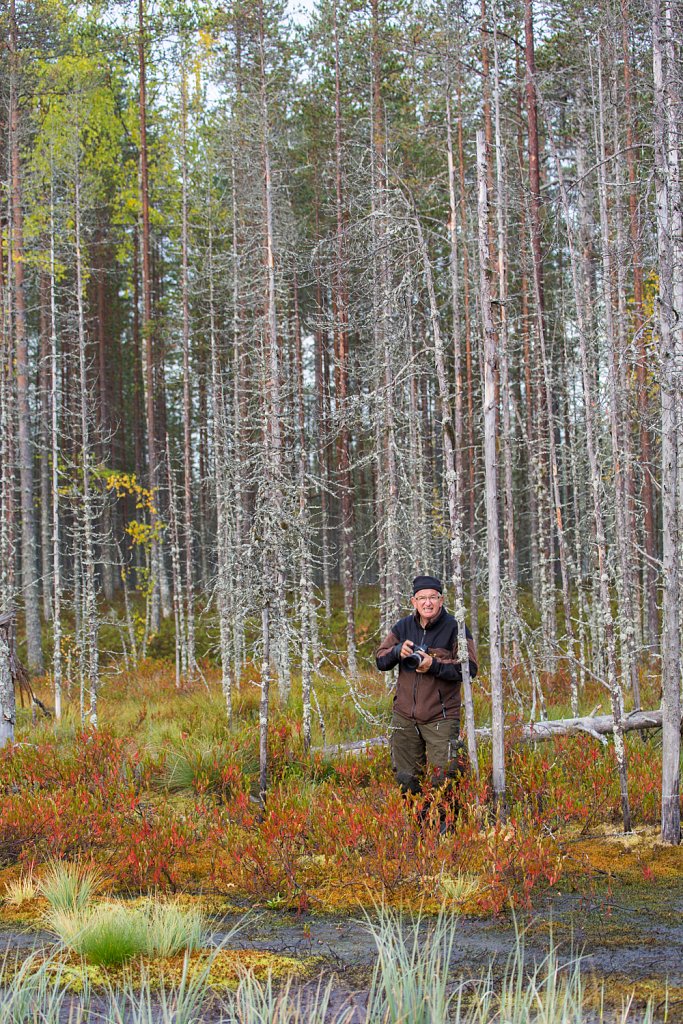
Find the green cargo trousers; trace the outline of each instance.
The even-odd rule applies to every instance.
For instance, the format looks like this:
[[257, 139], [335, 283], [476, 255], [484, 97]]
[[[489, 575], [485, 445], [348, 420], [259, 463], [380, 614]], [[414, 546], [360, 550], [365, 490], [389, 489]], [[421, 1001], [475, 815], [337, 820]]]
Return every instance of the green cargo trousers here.
[[442, 718], [429, 723], [420, 723], [402, 716], [394, 711], [392, 715], [390, 735], [392, 768], [403, 793], [419, 794], [428, 763], [432, 773], [432, 784], [438, 786], [460, 777], [462, 767], [457, 757], [462, 746], [459, 741], [459, 720]]

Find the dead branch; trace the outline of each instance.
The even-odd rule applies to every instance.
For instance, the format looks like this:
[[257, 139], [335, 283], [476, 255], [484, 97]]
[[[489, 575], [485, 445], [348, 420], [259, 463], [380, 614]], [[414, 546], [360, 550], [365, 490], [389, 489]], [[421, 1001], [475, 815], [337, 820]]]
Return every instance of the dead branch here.
[[[514, 734], [513, 742], [539, 742], [549, 740], [559, 736], [568, 736], [586, 733], [603, 743], [607, 742], [606, 737], [612, 734], [614, 725], [612, 715], [589, 715], [581, 717], [533, 722], [524, 724], [519, 733]], [[377, 747], [388, 745], [388, 736], [378, 736], [365, 740], [313, 748], [313, 752], [328, 755], [340, 754], [357, 755]], [[624, 732], [636, 730], [662, 729], [662, 710], [650, 711], [638, 710], [625, 715], [621, 724]], [[476, 730], [476, 737], [481, 740], [488, 740], [491, 736], [490, 728], [484, 727]], [[683, 717], [681, 723], [683, 729]]]

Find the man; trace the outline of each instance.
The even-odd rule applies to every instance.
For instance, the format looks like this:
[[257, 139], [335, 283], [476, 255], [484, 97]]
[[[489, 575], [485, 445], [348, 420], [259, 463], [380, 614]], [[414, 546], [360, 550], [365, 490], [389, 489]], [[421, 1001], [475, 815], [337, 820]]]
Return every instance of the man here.
[[[391, 747], [392, 767], [403, 793], [420, 793], [427, 763], [431, 766], [433, 783], [440, 786], [459, 775], [456, 757], [459, 734], [462, 674], [458, 656], [458, 627], [456, 619], [444, 609], [442, 582], [434, 576], [422, 575], [413, 580], [411, 602], [415, 613], [403, 618], [393, 627], [376, 652], [376, 664], [379, 671], [388, 671], [399, 665], [398, 680], [394, 697], [391, 727]], [[473, 638], [466, 628], [470, 678], [474, 678], [478, 668]]]

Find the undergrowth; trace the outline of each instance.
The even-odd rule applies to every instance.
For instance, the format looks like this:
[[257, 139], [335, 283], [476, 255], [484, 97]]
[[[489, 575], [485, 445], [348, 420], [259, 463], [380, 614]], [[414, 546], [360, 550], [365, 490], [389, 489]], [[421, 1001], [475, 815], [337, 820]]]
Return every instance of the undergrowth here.
[[[585, 735], [534, 745], [513, 743], [517, 726], [510, 716], [507, 774], [508, 817], [497, 822], [491, 811], [490, 747], [481, 745], [481, 783], [465, 776], [456, 794], [460, 815], [445, 807], [448, 835], [440, 836], [438, 812], [401, 799], [392, 776], [386, 747], [352, 758], [303, 751], [300, 683], [296, 678], [288, 706], [280, 706], [274, 693], [269, 734], [269, 792], [265, 811], [258, 805], [259, 688], [257, 671], [250, 665], [234, 696], [234, 723], [229, 726], [217, 672], [205, 661], [202, 677], [177, 689], [170, 666], [150, 659], [129, 672], [112, 673], [100, 688], [100, 730], [83, 729], [72, 711], [75, 694], [64, 693], [68, 713], [59, 725], [42, 719], [34, 725], [25, 711], [19, 715], [18, 744], [0, 751], [0, 868], [4, 866], [5, 902], [19, 900], [32, 867], [48, 883], [45, 865], [60, 860], [91, 865], [111, 891], [216, 891], [228, 897], [298, 909], [347, 910], [382, 899], [393, 905], [438, 907], [444, 896], [473, 913], [497, 913], [510, 907], [527, 907], [562, 880], [568, 867], [561, 837], [611, 825], [618, 828], [621, 803], [612, 747]], [[366, 714], [358, 714], [346, 678], [330, 669], [316, 680], [327, 744], [381, 734], [388, 728], [390, 705], [386, 677], [367, 671], [356, 684]], [[628, 734], [631, 805], [636, 826], [657, 823], [662, 759], [655, 743]], [[569, 682], [560, 674], [542, 679], [552, 717], [564, 714]], [[531, 684], [519, 674], [506, 680], [506, 702], [513, 710]], [[474, 686], [477, 722], [486, 721], [487, 682], [483, 674]], [[589, 682], [582, 697], [588, 710], [604, 698], [597, 685]], [[322, 741], [320, 723], [314, 719], [314, 744]], [[657, 683], [644, 674], [643, 694]], [[374, 635], [367, 619], [367, 644]]]

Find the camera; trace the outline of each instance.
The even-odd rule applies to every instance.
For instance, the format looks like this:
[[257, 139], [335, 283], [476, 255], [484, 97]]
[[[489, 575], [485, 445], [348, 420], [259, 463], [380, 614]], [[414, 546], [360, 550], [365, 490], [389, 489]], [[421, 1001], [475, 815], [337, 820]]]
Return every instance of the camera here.
[[413, 651], [409, 656], [403, 659], [403, 663], [406, 668], [413, 670], [417, 669], [421, 663], [424, 655], [428, 653], [427, 646], [423, 644], [418, 644], [413, 646]]

